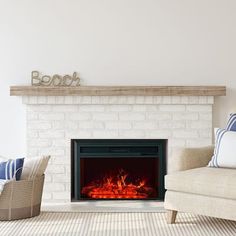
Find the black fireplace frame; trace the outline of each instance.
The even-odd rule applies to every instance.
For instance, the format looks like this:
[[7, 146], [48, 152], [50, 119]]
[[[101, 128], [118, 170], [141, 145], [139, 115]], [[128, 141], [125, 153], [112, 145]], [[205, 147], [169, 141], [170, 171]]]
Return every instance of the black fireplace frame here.
[[[102, 158], [110, 158], [110, 156], [120, 158], [125, 157], [129, 157], [154, 158], [158, 158], [158, 170], [159, 175], [158, 179], [159, 181], [159, 185], [157, 190], [158, 194], [158, 198], [154, 198], [157, 200], [164, 200], [165, 189], [164, 188], [164, 177], [166, 173], [166, 166], [167, 146], [168, 140], [164, 139], [72, 139], [71, 142], [71, 201], [74, 202], [79, 201], [83, 201], [86, 199], [81, 198], [80, 189], [80, 158]], [[145, 147], [149, 147], [150, 150], [146, 150]], [[147, 200], [153, 200], [155, 199], [150, 198], [146, 199]], [[115, 200], [113, 199], [101, 199], [104, 200]], [[96, 199], [88, 199], [91, 200], [98, 200]]]

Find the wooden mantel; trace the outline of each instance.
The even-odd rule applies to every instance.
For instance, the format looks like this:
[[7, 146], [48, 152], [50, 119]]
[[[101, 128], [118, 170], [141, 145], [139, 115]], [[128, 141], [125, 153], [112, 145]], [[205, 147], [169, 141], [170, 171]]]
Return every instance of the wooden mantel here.
[[56, 87], [22, 86], [10, 86], [10, 95], [13, 96], [130, 96], [128, 95], [135, 96], [226, 96], [226, 86], [91, 86], [69, 87]]

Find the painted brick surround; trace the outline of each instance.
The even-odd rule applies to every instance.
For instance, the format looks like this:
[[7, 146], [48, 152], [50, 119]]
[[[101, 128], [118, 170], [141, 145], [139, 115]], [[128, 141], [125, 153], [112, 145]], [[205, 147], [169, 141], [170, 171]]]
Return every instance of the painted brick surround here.
[[141, 139], [168, 139], [168, 156], [171, 156], [174, 147], [186, 147], [208, 145], [212, 143], [212, 106], [215, 98], [211, 96], [203, 96], [199, 97], [191, 96], [187, 97], [183, 96], [109, 96], [45, 96], [35, 97], [31, 96], [23, 97], [23, 103], [27, 105], [27, 148], [29, 156], [48, 154], [52, 155], [47, 171], [43, 199], [44, 202], [70, 202], [70, 139], [93, 139], [106, 138], [117, 139], [128, 138], [132, 139], [136, 138]]

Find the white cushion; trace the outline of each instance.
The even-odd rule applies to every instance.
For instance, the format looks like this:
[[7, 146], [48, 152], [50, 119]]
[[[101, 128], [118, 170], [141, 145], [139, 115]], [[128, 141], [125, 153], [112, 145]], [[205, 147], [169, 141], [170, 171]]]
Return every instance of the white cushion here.
[[235, 151], [234, 149], [236, 145], [236, 132], [234, 131], [230, 131], [223, 129], [218, 129], [216, 133], [216, 143], [215, 147], [214, 154], [209, 164], [210, 167], [219, 167], [232, 168], [236, 168], [236, 160]]
[[39, 176], [43, 175], [47, 167], [50, 156], [37, 156], [39, 157], [25, 158], [25, 159], [23, 168], [21, 178], [22, 180], [27, 179], [32, 179]]

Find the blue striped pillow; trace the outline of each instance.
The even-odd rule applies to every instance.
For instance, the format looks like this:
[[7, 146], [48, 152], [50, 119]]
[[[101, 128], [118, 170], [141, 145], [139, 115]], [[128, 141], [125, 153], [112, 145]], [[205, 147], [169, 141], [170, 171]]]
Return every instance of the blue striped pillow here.
[[236, 131], [236, 113], [232, 114], [230, 114], [230, 117], [227, 124], [226, 129], [226, 130], [235, 131]]
[[217, 129], [216, 133], [215, 136], [216, 134], [215, 146], [214, 153], [212, 158], [208, 165], [210, 167], [219, 167], [218, 163], [218, 159], [219, 151], [221, 143], [222, 138], [227, 131], [226, 129]]
[[21, 175], [24, 162], [24, 158], [20, 158], [13, 160], [9, 160], [5, 162], [1, 162], [0, 165], [0, 179], [10, 180], [13, 179], [20, 180]]

